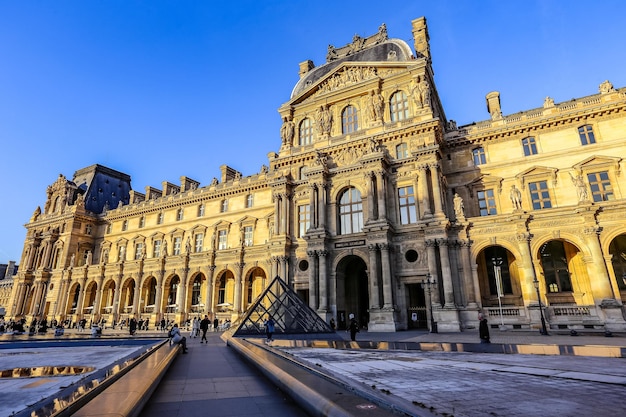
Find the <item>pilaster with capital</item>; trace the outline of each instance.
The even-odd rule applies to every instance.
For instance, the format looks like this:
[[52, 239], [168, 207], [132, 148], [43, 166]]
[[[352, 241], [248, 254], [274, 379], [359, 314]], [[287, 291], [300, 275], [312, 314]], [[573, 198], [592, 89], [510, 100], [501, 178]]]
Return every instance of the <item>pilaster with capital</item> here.
[[207, 273], [207, 281], [204, 299], [205, 299], [205, 313], [211, 313], [213, 308], [212, 302], [213, 303], [214, 278], [214, 274], [216, 267], [215, 265], [209, 265], [207, 268], [208, 272]]
[[310, 222], [310, 226], [313, 230], [317, 227], [318, 221], [316, 214], [317, 214], [317, 206], [316, 201], [317, 187], [315, 183], [308, 184], [309, 190], [309, 202]]
[[[427, 239], [425, 241], [427, 252], [427, 257], [428, 269], [430, 274], [435, 282], [439, 284], [439, 278], [437, 268], [437, 264], [435, 247], [437, 246], [437, 242], [433, 239]], [[431, 296], [433, 305], [437, 304], [441, 304], [440, 299], [439, 292], [438, 290], [432, 292]]]
[[115, 288], [113, 306], [113, 313], [114, 317], [119, 317], [120, 311], [120, 299], [122, 290], [121, 285], [123, 277], [123, 275], [122, 274], [118, 274], [115, 278]]
[[177, 300], [178, 312], [184, 314], [180, 319], [184, 319], [187, 312], [187, 307], [186, 303], [187, 297], [187, 282], [190, 269], [185, 267], [181, 272], [180, 279], [181, 279], [177, 294]]
[[458, 243], [460, 251], [462, 267], [463, 281], [468, 305], [473, 306], [479, 302], [479, 298], [476, 294], [480, 294], [480, 289], [476, 282], [474, 282], [472, 274], [470, 250], [471, 242], [468, 238], [467, 240], [459, 240]]
[[368, 185], [368, 199], [367, 197], [368, 205], [367, 203], [368, 209], [368, 220], [376, 220], [375, 205], [376, 205], [375, 196], [376, 194], [375, 189], [374, 172], [369, 171], [364, 174], [366, 182]]
[[533, 236], [527, 232], [521, 232], [516, 235], [516, 239], [517, 239], [521, 257], [519, 271], [521, 276], [522, 290], [522, 295], [523, 299], [538, 303], [536, 292], [534, 286], [535, 274], [535, 270], [532, 263], [532, 258], [530, 250], [530, 243]]
[[589, 276], [595, 278], [590, 280], [590, 284], [596, 305], [600, 303], [605, 299], [612, 299], [619, 298], [614, 295], [611, 287], [599, 240], [599, 235], [602, 229], [596, 225], [592, 227], [586, 227], [583, 231], [591, 253], [591, 259], [586, 264], [590, 272]]
[[454, 307], [455, 305], [453, 284], [451, 275], [451, 271], [449, 258], [448, 239], [439, 239], [437, 243], [438, 243], [440, 254], [440, 260], [442, 273], [444, 296], [444, 305], [447, 307]]
[[313, 250], [308, 250], [307, 254], [309, 265], [308, 275], [309, 291], [309, 305], [313, 310], [317, 310], [317, 296], [316, 273], [315, 263], [316, 259], [316, 252]]
[[243, 282], [242, 278], [243, 270], [245, 263], [241, 262], [242, 263], [235, 263], [235, 277], [234, 300], [234, 310], [237, 314], [241, 313], [242, 309], [242, 296], [243, 292], [242, 288]]
[[428, 186], [427, 177], [427, 165], [421, 165], [417, 167], [418, 171], [418, 199], [421, 203], [421, 213], [420, 218], [427, 218], [432, 216], [430, 205], [430, 194]]
[[76, 311], [78, 317], [82, 317], [83, 313], [84, 300], [86, 295], [85, 289], [87, 278], [88, 277], [80, 277], [79, 279], [80, 289]]
[[439, 171], [439, 163], [435, 162], [429, 164], [429, 167], [431, 175], [431, 180], [433, 189], [433, 193], [432, 198], [433, 199], [435, 212], [434, 215], [438, 217], [444, 216], [443, 209], [442, 200], [442, 196], [440, 184]]
[[390, 264], [390, 257], [389, 253], [390, 249], [390, 245], [386, 243], [382, 243], [378, 245], [381, 252], [382, 281], [383, 287], [383, 309], [390, 309], [394, 308], [392, 282]]
[[383, 220], [387, 218], [386, 209], [386, 182], [385, 184], [386, 176], [384, 170], [379, 170], [374, 174], [376, 175], [377, 191], [378, 216], [378, 219]]

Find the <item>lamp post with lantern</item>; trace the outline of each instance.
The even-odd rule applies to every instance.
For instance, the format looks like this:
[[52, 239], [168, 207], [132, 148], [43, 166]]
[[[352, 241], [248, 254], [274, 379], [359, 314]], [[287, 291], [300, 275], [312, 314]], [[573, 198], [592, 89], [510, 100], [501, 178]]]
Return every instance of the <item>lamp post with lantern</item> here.
[[434, 319], [433, 312], [432, 299], [431, 292], [435, 289], [437, 284], [435, 280], [430, 273], [428, 273], [425, 280], [421, 284], [422, 288], [426, 290], [428, 294], [429, 303], [430, 319], [430, 333], [438, 333], [437, 324]]
[[535, 275], [533, 283], [536, 290], [538, 299], [540, 312], [541, 322], [542, 327], [541, 332], [542, 335], [549, 335], [546, 326], [541, 299], [539, 287], [539, 281], [538, 281], [536, 276]]

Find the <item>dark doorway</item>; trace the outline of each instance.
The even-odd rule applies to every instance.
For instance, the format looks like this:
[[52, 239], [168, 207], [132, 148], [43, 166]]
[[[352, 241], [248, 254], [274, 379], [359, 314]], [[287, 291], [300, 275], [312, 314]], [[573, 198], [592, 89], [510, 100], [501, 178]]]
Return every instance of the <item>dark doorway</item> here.
[[427, 321], [426, 302], [424, 292], [420, 284], [407, 284], [406, 288], [408, 311], [408, 329], [423, 329], [427, 328]]
[[[366, 328], [369, 321], [369, 300], [367, 267], [364, 261], [359, 257], [354, 255], [350, 255], [341, 260], [337, 267], [338, 306], [338, 310], [346, 311], [346, 323], [350, 322], [350, 316], [352, 313], [362, 329]], [[339, 297], [343, 291], [343, 301]], [[341, 319], [339, 322], [341, 326]]]

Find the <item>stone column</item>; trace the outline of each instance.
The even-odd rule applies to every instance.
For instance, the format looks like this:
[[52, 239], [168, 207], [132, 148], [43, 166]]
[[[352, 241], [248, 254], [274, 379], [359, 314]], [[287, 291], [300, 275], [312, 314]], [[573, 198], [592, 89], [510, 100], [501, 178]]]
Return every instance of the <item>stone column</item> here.
[[317, 251], [319, 262], [319, 307], [318, 311], [323, 312], [328, 311], [328, 292], [327, 261], [328, 251], [324, 250]]
[[214, 285], [214, 272], [217, 266], [213, 265], [208, 266], [207, 278], [207, 282], [206, 286], [204, 300], [205, 298], [205, 313], [211, 313], [213, 308], [213, 297], [212, 299], [213, 292], [212, 292]]
[[385, 177], [385, 173], [382, 169], [376, 172], [377, 185], [378, 215], [378, 219], [383, 220], [387, 218], [386, 209], [386, 194]]
[[590, 280], [590, 284], [596, 305], [604, 299], [615, 299], [610, 283], [599, 240], [599, 234], [602, 229], [596, 226], [594, 227], [586, 227], [584, 230], [585, 237], [590, 249], [592, 257], [591, 262], [586, 262], [587, 267], [590, 271], [589, 276], [594, 278]]
[[241, 313], [242, 301], [242, 292], [243, 294], [242, 287], [243, 283], [242, 276], [243, 269], [245, 264], [243, 263], [235, 263], [235, 274], [234, 297], [234, 312], [238, 314]]
[[377, 253], [378, 249], [375, 244], [368, 245], [369, 257], [369, 268], [368, 268], [370, 295], [370, 309], [380, 309], [379, 285], [378, 284], [379, 278], [377, 273], [378, 269], [377, 264]]
[[309, 197], [310, 224], [310, 226], [313, 230], [317, 227], [318, 221], [317, 217], [316, 196], [316, 185], [312, 183], [308, 185], [310, 194]]
[[275, 236], [280, 234], [280, 225], [281, 213], [280, 194], [278, 193], [274, 193], [274, 208], [275, 212], [274, 219], [274, 234]]
[[435, 216], [444, 216], [442, 205], [442, 195], [440, 186], [438, 170], [440, 165], [436, 162], [429, 165], [430, 169], [432, 186], [433, 188], [433, 193], [432, 197], [434, 202]]
[[281, 231], [282, 233], [287, 235], [288, 233], [288, 212], [289, 212], [288, 208], [289, 200], [286, 193], [281, 193], [282, 202], [281, 223]]
[[366, 181], [368, 185], [368, 214], [368, 220], [376, 220], [375, 214], [376, 214], [374, 209], [376, 204], [376, 200], [375, 196], [376, 196], [373, 172], [365, 172]]
[[136, 316], [139, 312], [140, 314], [139, 308], [140, 294], [142, 290], [141, 286], [141, 282], [140, 279], [137, 279], [133, 278], [135, 285], [134, 298], [133, 296], [132, 314]]
[[103, 291], [103, 278], [105, 277], [99, 276], [96, 282], [97, 287], [96, 292], [96, 298], [95, 298], [93, 307], [92, 314], [99, 316], [101, 311], [101, 303]]
[[289, 257], [287, 256], [282, 256], [281, 255], [280, 260], [281, 276], [282, 274], [284, 280], [289, 286], [293, 286], [293, 284], [290, 279], [288, 271], [288, 263]]
[[122, 291], [121, 285], [122, 281], [122, 274], [120, 274], [116, 277], [115, 282], [115, 290], [113, 304], [113, 313], [114, 317], [118, 318], [120, 313], [120, 299]]
[[28, 314], [32, 316], [36, 315], [38, 307], [39, 300], [41, 289], [41, 282], [37, 280], [34, 284], [34, 289], [33, 293], [32, 300]]
[[440, 239], [438, 243], [440, 250], [440, 261], [441, 265], [442, 273], [444, 296], [444, 305], [448, 307], [454, 307], [455, 303], [454, 300], [454, 290], [451, 275], [451, 271], [449, 259], [448, 243], [448, 239]]
[[[436, 283], [439, 284], [439, 281], [437, 267], [436, 254], [435, 247], [437, 243], [434, 239], [429, 239], [425, 241], [427, 249], [428, 263], [428, 268], [429, 272]], [[439, 295], [439, 291], [432, 291], [431, 297], [433, 305], [437, 304], [441, 304]]]
[[327, 189], [328, 185], [324, 183], [321, 183], [318, 188], [318, 205], [319, 227], [320, 229], [325, 230], [326, 228], [326, 220], [327, 198]]
[[479, 290], [476, 286], [475, 288], [472, 274], [470, 256], [470, 246], [471, 242], [468, 240], [460, 240], [459, 242], [461, 258], [462, 267], [463, 279], [465, 290], [467, 297], [467, 303], [473, 305], [477, 303], [477, 299], [476, 294]]
[[82, 276], [79, 280], [80, 285], [80, 289], [76, 311], [79, 317], [82, 317], [83, 313], [84, 299], [86, 295], [86, 284], [87, 278]]
[[421, 203], [422, 213], [421, 211], [420, 219], [423, 218], [431, 217], [432, 215], [430, 207], [430, 193], [428, 185], [427, 176], [427, 166], [423, 165], [418, 167], [419, 176], [418, 183], [418, 199]]
[[314, 250], [308, 250], [307, 253], [309, 265], [308, 277], [309, 287], [309, 305], [313, 310], [317, 310], [317, 296], [316, 273], [315, 275], [316, 270], [315, 266], [316, 254]]
[[538, 303], [536, 292], [534, 285], [535, 275], [535, 270], [532, 261], [532, 256], [530, 252], [530, 241], [532, 238], [532, 234], [525, 232], [521, 232], [516, 235], [521, 258], [519, 263], [520, 281], [522, 288], [522, 296], [524, 301], [534, 302]]
[[165, 272], [164, 270], [159, 270], [157, 273], [156, 281], [155, 306], [156, 320], [159, 320], [165, 312], [163, 310], [163, 302], [162, 298], [163, 290], [163, 283]]
[[182, 270], [181, 279], [177, 294], [177, 298], [178, 312], [182, 313], [181, 320], [186, 319], [187, 307], [186, 303], [187, 299], [187, 281], [189, 270], [189, 268], [183, 268]]
[[391, 275], [389, 254], [390, 248], [389, 244], [383, 243], [378, 245], [381, 251], [382, 282], [383, 284], [383, 308], [387, 309], [391, 309], [394, 305], [393, 301], [392, 284], [392, 279]]

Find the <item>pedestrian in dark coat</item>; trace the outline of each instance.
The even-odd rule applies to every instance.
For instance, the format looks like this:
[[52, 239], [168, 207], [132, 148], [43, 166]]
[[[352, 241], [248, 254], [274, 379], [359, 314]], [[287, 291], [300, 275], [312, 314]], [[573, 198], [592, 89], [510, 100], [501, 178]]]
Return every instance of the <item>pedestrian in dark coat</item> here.
[[478, 316], [479, 320], [479, 336], [481, 343], [490, 343], [490, 339], [488, 323], [487, 320], [481, 312]]
[[356, 333], [360, 332], [359, 331], [359, 326], [357, 322], [353, 317], [350, 322], [348, 330], [349, 330], [351, 339], [353, 341], [357, 340], [356, 339]]
[[208, 315], [204, 315], [206, 316], [201, 320], [199, 327], [202, 332], [201, 344], [204, 340], [208, 345], [208, 341], [206, 335], [207, 332], [211, 323], [208, 317]]

